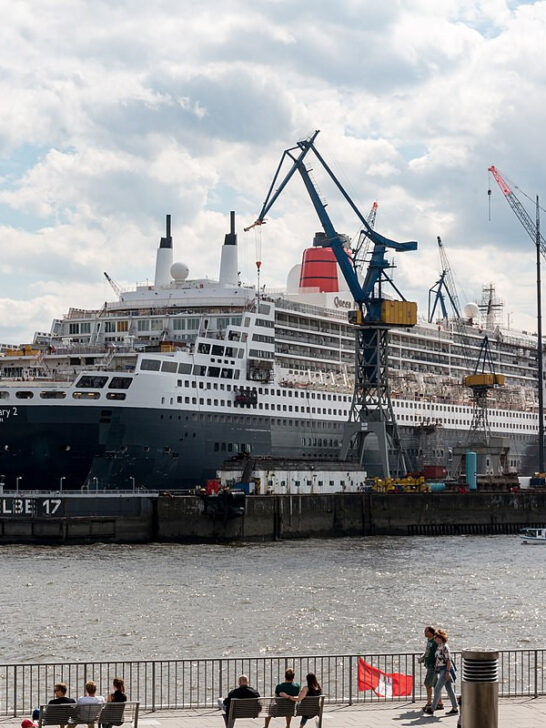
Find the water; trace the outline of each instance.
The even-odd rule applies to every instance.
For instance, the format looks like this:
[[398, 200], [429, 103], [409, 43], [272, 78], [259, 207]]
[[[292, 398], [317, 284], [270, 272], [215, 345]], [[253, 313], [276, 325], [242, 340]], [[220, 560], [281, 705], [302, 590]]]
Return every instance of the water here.
[[517, 536], [386, 538], [319, 540], [227, 546], [157, 544], [138, 546], [107, 545], [54, 547], [13, 546], [0, 548], [1, 611], [0, 640], [2, 662], [19, 662], [171, 658], [288, 654], [329, 654], [412, 651], [423, 647], [422, 629], [428, 623], [448, 629], [452, 649], [485, 646], [508, 649], [542, 646], [546, 548], [521, 545]]

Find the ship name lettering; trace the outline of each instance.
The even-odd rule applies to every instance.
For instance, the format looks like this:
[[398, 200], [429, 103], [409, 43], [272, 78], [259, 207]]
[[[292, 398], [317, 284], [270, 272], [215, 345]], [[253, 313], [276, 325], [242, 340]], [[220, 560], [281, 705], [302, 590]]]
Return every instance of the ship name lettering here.
[[336, 296], [334, 299], [334, 304], [337, 308], [341, 307], [342, 308], [350, 309], [351, 308], [351, 304], [349, 301], [341, 299]]
[[0, 422], [3, 422], [6, 418], [6, 420], [11, 416], [9, 415], [18, 416], [17, 407], [13, 407], [11, 408], [6, 408], [0, 409]]

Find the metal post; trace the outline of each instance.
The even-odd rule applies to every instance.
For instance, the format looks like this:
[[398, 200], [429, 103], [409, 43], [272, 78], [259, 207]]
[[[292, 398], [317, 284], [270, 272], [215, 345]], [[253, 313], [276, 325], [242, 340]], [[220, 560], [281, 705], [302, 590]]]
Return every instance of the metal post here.
[[544, 413], [543, 390], [544, 385], [543, 378], [543, 360], [542, 327], [541, 292], [541, 270], [540, 225], [539, 198], [537, 194], [536, 201], [536, 245], [537, 267], [537, 350], [538, 372], [538, 396], [539, 412], [538, 435], [538, 469], [540, 473], [544, 473]]
[[155, 689], [156, 665], [155, 661], [152, 661], [152, 707], [151, 709], [153, 713], [155, 710]]
[[538, 698], [538, 650], [535, 649], [534, 652], [534, 698]]
[[412, 657], [412, 703], [416, 702], [415, 692], [416, 676], [416, 656], [413, 652]]
[[13, 692], [13, 716], [16, 717], [17, 715], [17, 666], [14, 666]]
[[353, 701], [353, 693], [352, 691], [353, 687], [353, 683], [352, 679], [353, 671], [352, 666], [353, 658], [349, 656], [349, 705], [352, 705]]
[[498, 662], [499, 652], [488, 650], [462, 651], [463, 665], [462, 702], [462, 725], [466, 728], [498, 728]]

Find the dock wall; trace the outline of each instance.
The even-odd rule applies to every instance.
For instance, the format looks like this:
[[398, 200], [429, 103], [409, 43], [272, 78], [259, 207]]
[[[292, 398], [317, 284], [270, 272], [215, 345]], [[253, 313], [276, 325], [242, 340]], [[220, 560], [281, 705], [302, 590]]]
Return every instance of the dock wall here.
[[439, 493], [417, 494], [342, 493], [323, 495], [275, 495], [246, 497], [244, 515], [233, 518], [208, 508], [205, 500], [199, 496], [155, 495], [130, 496], [122, 495], [92, 498], [75, 495], [46, 494], [42, 495], [0, 497], [0, 543], [47, 543], [56, 544], [93, 542], [144, 543], [153, 541], [191, 543], [223, 543], [237, 541], [273, 541], [286, 539], [343, 537], [480, 534], [516, 533], [525, 526], [544, 526], [546, 522], [546, 491], [535, 490], [512, 493]]
[[403, 494], [351, 493], [347, 494], [254, 496], [246, 499], [246, 511], [243, 517], [230, 520], [204, 515], [199, 498], [188, 497], [160, 498], [158, 504], [157, 538], [161, 541], [201, 542], [250, 541], [268, 541], [299, 538], [346, 537], [384, 535], [432, 535], [517, 533], [522, 527], [546, 525], [546, 491], [510, 493], [452, 493]]

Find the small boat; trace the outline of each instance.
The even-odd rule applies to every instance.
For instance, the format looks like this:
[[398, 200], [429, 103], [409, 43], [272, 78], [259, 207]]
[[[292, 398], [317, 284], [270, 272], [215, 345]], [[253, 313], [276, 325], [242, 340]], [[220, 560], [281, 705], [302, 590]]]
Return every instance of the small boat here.
[[525, 528], [520, 533], [520, 537], [523, 544], [546, 544], [546, 528]]

